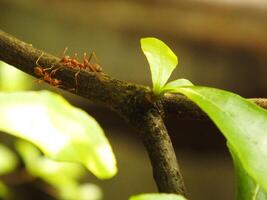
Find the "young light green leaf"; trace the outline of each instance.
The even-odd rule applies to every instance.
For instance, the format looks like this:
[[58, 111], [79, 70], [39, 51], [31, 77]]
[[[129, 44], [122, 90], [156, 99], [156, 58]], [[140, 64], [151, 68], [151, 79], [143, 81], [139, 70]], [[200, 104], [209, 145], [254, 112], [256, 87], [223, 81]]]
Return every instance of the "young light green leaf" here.
[[161, 91], [161, 90], [169, 78], [172, 72], [178, 64], [178, 60], [176, 56], [172, 51], [165, 43], [158, 39], [154, 38], [144, 38], [142, 39], [141, 40], [141, 46], [142, 50], [146, 57], [149, 63], [152, 77], [153, 88], [154, 94], [159, 95]]
[[184, 94], [198, 105], [202, 110], [208, 114], [208, 115], [222, 132], [233, 149], [235, 149], [235, 155], [237, 156], [245, 170], [266, 193], [267, 191], [267, 131], [267, 111], [259, 107], [252, 102], [243, 98], [238, 95], [225, 91], [217, 89], [205, 87], [190, 86], [188, 87], [178, 87], [175, 92]]
[[102, 179], [109, 178], [115, 175], [117, 171], [115, 158], [110, 145], [102, 129], [99, 125], [93, 118], [83, 111], [70, 105], [65, 99], [60, 96], [47, 91], [40, 92], [27, 92], [5, 93], [0, 93], [0, 130], [18, 137], [22, 138], [31, 142], [37, 146], [50, 158], [60, 161], [68, 161], [81, 163], [95, 175]]
[[130, 197], [130, 199], [128, 200], [186, 200], [183, 196], [174, 194], [155, 193], [152, 193], [148, 194], [143, 194], [137, 195]]
[[172, 81], [166, 84], [161, 91], [161, 93], [163, 93], [175, 91], [177, 87], [186, 86], [193, 86], [192, 82], [188, 81], [190, 80], [184, 79], [179, 79]]
[[229, 143], [227, 143], [234, 162], [236, 178], [236, 184], [237, 188], [236, 193], [236, 200], [267, 200], [267, 193], [264, 193], [260, 187], [258, 183], [257, 185], [254, 180], [251, 178], [243, 167], [233, 148], [231, 147]]
[[14, 153], [7, 147], [1, 144], [0, 145], [0, 175], [6, 174], [11, 172], [17, 167], [18, 161], [17, 157], [16, 157], [15, 153]]

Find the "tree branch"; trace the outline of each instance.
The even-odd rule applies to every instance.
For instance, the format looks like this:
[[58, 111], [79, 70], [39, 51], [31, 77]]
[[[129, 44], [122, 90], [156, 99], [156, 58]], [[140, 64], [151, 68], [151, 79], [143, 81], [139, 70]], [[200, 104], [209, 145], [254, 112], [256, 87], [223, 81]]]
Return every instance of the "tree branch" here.
[[[160, 192], [172, 192], [185, 195], [185, 190], [183, 181], [172, 145], [166, 129], [159, 113], [158, 108], [152, 100], [153, 96], [151, 90], [147, 87], [120, 81], [110, 77], [103, 73], [96, 73], [84, 70], [79, 73], [78, 80], [78, 88], [76, 94], [95, 102], [101, 103], [120, 113], [123, 117], [139, 130], [141, 138], [148, 152], [152, 165], [154, 177]], [[63, 67], [59, 62], [59, 58], [36, 49], [31, 45], [23, 42], [7, 34], [0, 30], [0, 60], [12, 65], [17, 68], [29, 74], [38, 77], [34, 73], [34, 67], [36, 67], [36, 60], [40, 57], [38, 63], [41, 67], [46, 68], [54, 66], [54, 68]], [[75, 74], [79, 69], [66, 67], [56, 73], [55, 77], [62, 82], [63, 89], [69, 90], [76, 87], [75, 80]]]
[[[164, 96], [161, 100], [156, 103], [152, 101], [153, 97], [151, 90], [147, 87], [121, 81], [113, 78], [103, 73], [96, 73], [88, 71], [81, 71], [77, 79], [78, 85], [78, 89], [75, 93], [94, 102], [101, 103], [119, 113], [130, 123], [139, 130], [141, 138], [148, 152], [152, 165], [154, 178], [160, 192], [169, 192], [181, 194], [185, 195], [185, 189], [183, 180], [170, 139], [162, 119], [162, 113], [171, 114], [175, 114], [184, 119], [209, 119], [192, 101], [188, 100], [185, 96], [177, 94], [176, 95], [170, 94]], [[0, 60], [12, 65], [17, 68], [31, 75], [35, 76], [34, 69], [37, 60], [43, 52], [43, 55], [38, 62], [43, 68], [52, 67], [63, 67], [59, 63], [59, 58], [36, 49], [31, 45], [23, 42], [7, 34], [0, 30]], [[80, 69], [64, 68], [58, 71], [54, 77], [62, 81], [63, 89], [67, 90], [76, 87], [74, 75]], [[260, 106], [267, 109], [267, 99], [250, 99]]]
[[[145, 107], [141, 106], [136, 106], [135, 111], [129, 116], [130, 122], [134, 125], [140, 130], [143, 143], [147, 150], [152, 164], [153, 170], [153, 175], [158, 187], [160, 193], [161, 192], [176, 193], [186, 195], [184, 183], [175, 154], [173, 153], [174, 151], [171, 141], [161, 116], [158, 109], [154, 106], [150, 107], [150, 106]], [[148, 133], [151, 137], [146, 137]], [[165, 172], [168, 171], [168, 173]]]
[[[177, 117], [182, 119], [197, 120], [209, 120], [208, 116], [193, 102], [188, 99], [188, 98], [181, 94], [164, 94], [166, 95], [162, 98], [161, 103], [163, 107], [163, 109], [167, 115], [173, 114]], [[267, 99], [265, 98], [251, 98], [247, 99], [255, 103], [259, 106], [265, 109], [267, 109]]]

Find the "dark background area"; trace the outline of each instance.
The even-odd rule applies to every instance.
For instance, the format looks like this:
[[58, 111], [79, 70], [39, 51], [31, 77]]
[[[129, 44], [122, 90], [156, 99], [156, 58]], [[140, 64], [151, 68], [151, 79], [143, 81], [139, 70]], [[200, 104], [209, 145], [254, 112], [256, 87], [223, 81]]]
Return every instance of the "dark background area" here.
[[[151, 85], [149, 66], [140, 48], [139, 38], [149, 36], [158, 37], [169, 45], [179, 57], [179, 66], [173, 74], [171, 78], [185, 78], [191, 80], [194, 84], [215, 87], [235, 92], [244, 97], [267, 97], [266, 67], [267, 39], [267, 4], [264, 0], [250, 1], [223, 1], [207, 0], [203, 1], [193, 0], [186, 1], [162, 0], [147, 0], [143, 1], [131, 0], [126, 1], [46, 0], [0, 0], [0, 27], [5, 31], [37, 47], [55, 55], [61, 55], [65, 47], [69, 48], [68, 54], [72, 55], [77, 52], [80, 57], [86, 52], [95, 51], [102, 67], [104, 72], [118, 79], [145, 85]], [[166, 121], [182, 170], [189, 195], [193, 199], [215, 199], [219, 200], [234, 199], [234, 171], [224, 138], [213, 124], [208, 121], [179, 120], [174, 116], [169, 116]], [[105, 199], [123, 200], [134, 194], [148, 192], [156, 192], [149, 161], [146, 153], [138, 137], [138, 133], [123, 120], [120, 116], [100, 105], [95, 105], [84, 99], [60, 90], [53, 90], [64, 95], [71, 103], [84, 109], [91, 115], [96, 118], [105, 131], [112, 145], [118, 161], [119, 173], [115, 178], [105, 181], [98, 180], [89, 174], [87, 178], [90, 182], [97, 184], [103, 188]], [[44, 199], [49, 198], [33, 187], [25, 184], [24, 189], [16, 189], [21, 195], [19, 199], [30, 199], [30, 195], [34, 194]], [[31, 80], [33, 87], [40, 89], [52, 89], [45, 84], [38, 84]]]

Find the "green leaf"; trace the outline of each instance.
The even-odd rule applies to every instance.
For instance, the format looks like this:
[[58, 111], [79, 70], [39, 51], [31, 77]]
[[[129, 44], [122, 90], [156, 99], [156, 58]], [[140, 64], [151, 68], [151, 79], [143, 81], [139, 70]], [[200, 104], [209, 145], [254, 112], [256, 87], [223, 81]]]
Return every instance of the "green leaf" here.
[[0, 145], [0, 175], [6, 174], [12, 172], [17, 167], [18, 161], [16, 155], [7, 147], [1, 144]]
[[171, 92], [176, 90], [177, 87], [186, 86], [193, 86], [193, 85], [189, 80], [185, 79], [178, 79], [173, 81], [172, 81], [166, 84], [161, 91], [161, 93]]
[[223, 133], [231, 147], [235, 150], [235, 155], [237, 156], [248, 175], [253, 178], [256, 183], [266, 192], [267, 190], [267, 134], [267, 111], [259, 107], [252, 102], [243, 98], [238, 95], [222, 90], [212, 88], [195, 86], [191, 86], [187, 87], [178, 87], [175, 92], [183, 94], [196, 103], [202, 110], [208, 114], [208, 115], [221, 131]]
[[96, 200], [101, 198], [102, 194], [101, 190], [96, 186], [92, 184], [80, 184], [79, 181], [85, 174], [84, 168], [77, 163], [63, 162], [58, 162], [50, 159], [41, 155], [40, 151], [34, 146], [28, 142], [20, 140], [16, 142], [15, 146], [20, 155], [21, 155], [24, 162], [27, 170], [32, 176], [37, 177], [48, 183], [56, 189], [60, 198], [58, 199], [75, 199], [80, 200], [87, 199]]
[[152, 193], [148, 194], [143, 194], [137, 195], [130, 197], [130, 199], [128, 200], [186, 200], [183, 196], [174, 194], [155, 193]]
[[254, 180], [251, 178], [243, 167], [233, 148], [228, 143], [228, 147], [232, 156], [234, 162], [236, 178], [236, 183], [237, 189], [236, 196], [236, 200], [267, 200], [267, 194], [263, 192], [258, 183], [257, 185]]
[[[0, 91], [4, 91], [8, 92], [12, 91], [16, 91], [20, 90], [20, 91], [28, 89], [31, 87], [31, 81], [33, 84], [33, 82], [30, 76], [26, 74], [12, 66], [0, 61]], [[12, 80], [11, 78], [12, 76]]]
[[27, 92], [5, 93], [0, 93], [0, 130], [29, 141], [37, 146], [50, 158], [60, 161], [68, 161], [81, 163], [95, 175], [102, 179], [109, 178], [115, 175], [117, 171], [115, 158], [110, 145], [102, 129], [94, 119], [85, 112], [70, 105], [65, 99], [60, 96], [47, 91], [43, 91], [41, 92]]
[[149, 63], [152, 77], [153, 86], [153, 90], [156, 95], [160, 94], [161, 90], [169, 78], [172, 72], [178, 64], [178, 60], [176, 56], [172, 51], [165, 43], [158, 39], [154, 38], [144, 38], [142, 39], [141, 40], [141, 46], [142, 50], [146, 57]]

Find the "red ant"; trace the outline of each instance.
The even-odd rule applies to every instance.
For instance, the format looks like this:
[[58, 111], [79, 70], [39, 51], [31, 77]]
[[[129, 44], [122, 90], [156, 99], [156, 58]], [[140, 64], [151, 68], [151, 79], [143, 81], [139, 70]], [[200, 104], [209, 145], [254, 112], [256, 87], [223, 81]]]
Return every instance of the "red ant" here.
[[43, 69], [38, 63], [39, 59], [43, 56], [44, 53], [42, 51], [42, 53], [38, 58], [36, 61], [36, 67], [34, 67], [34, 73], [43, 80], [53, 86], [58, 87], [60, 86], [61, 81], [57, 79], [51, 77], [49, 73], [46, 72], [46, 69]]
[[[84, 56], [83, 63], [81, 63], [75, 59], [74, 59], [70, 58], [70, 56], [66, 55], [65, 54], [66, 50], [67, 52], [67, 48], [65, 48], [63, 54], [64, 55], [60, 61], [58, 62], [63, 64], [63, 66], [67, 66], [75, 68], [75, 67], [79, 67], [81, 69], [85, 69], [89, 68], [91, 70], [89, 71], [98, 72], [102, 72], [102, 69], [99, 64], [89, 62], [93, 56], [97, 61], [97, 58], [95, 52], [92, 52], [89, 57], [89, 59], [86, 58], [86, 53], [84, 53]], [[77, 55], [77, 54], [74, 54], [74, 56], [76, 59]]]
[[[66, 55], [65, 56], [65, 52], [66, 52], [68, 48], [66, 47], [64, 50], [63, 55], [64, 55], [60, 61], [58, 62], [63, 64], [63, 66], [74, 67], [79, 67], [80, 64], [79, 61], [78, 61], [75, 59], [70, 58], [70, 56]], [[76, 57], [77, 57], [77, 54], [73, 55]]]
[[[78, 75], [82, 69], [88, 69], [93, 72], [102, 72], [102, 69], [99, 64], [89, 62], [93, 56], [97, 61], [97, 58], [94, 52], [90, 54], [89, 59], [86, 58], [86, 53], [84, 53], [83, 63], [81, 63], [75, 59], [77, 56], [77, 54], [74, 54], [74, 59], [70, 58], [70, 56], [66, 55], [65, 54], [67, 50], [67, 48], [65, 48], [63, 54], [64, 55], [59, 62], [60, 64], [61, 62], [63, 66], [65, 66], [73, 68], [79, 68], [79, 72], [78, 70], [75, 74], [76, 89], [77, 91], [78, 83], [77, 79]], [[63, 67], [60, 67], [52, 71], [53, 74], [55, 74], [57, 70], [58, 70]]]
[[93, 56], [95, 59], [96, 60], [98, 60], [96, 56], [95, 52], [92, 52], [89, 57], [89, 59], [86, 59], [86, 53], [84, 53], [84, 55], [83, 64], [84, 68], [90, 68], [91, 71], [96, 72], [102, 72], [102, 69], [100, 65], [96, 63], [91, 63], [90, 61]]

